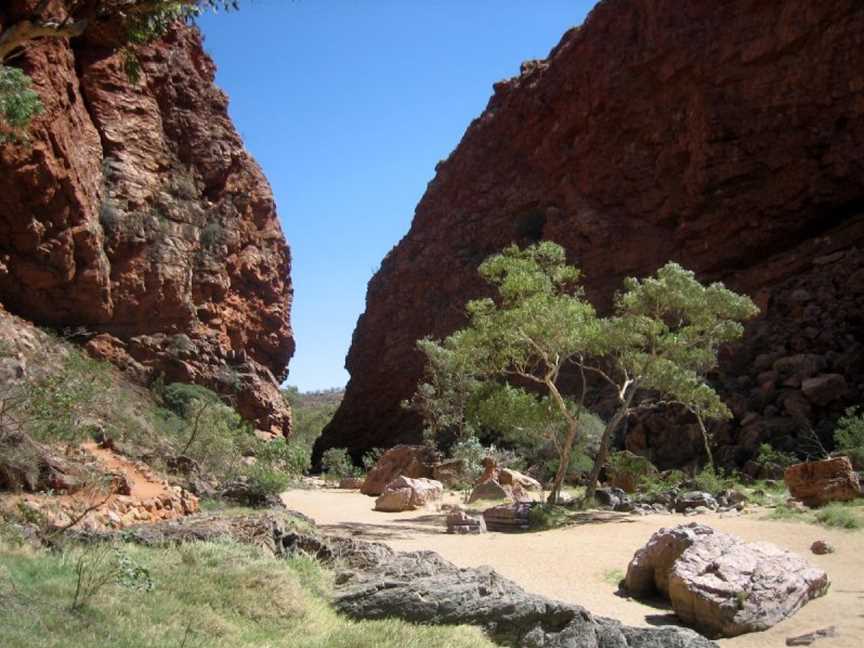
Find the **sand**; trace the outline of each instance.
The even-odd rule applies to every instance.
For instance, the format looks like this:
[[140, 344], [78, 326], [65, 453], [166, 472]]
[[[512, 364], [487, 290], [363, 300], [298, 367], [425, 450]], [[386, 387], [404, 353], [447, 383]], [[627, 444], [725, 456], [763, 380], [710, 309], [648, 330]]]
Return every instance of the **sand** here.
[[[717, 642], [725, 648], [767, 648], [785, 646], [785, 639], [836, 624], [839, 636], [818, 640], [815, 648], [864, 648], [864, 533], [827, 529], [803, 523], [760, 520], [764, 511], [733, 517], [710, 515], [687, 517], [672, 515], [635, 516], [601, 512], [586, 516], [580, 523], [564, 529], [522, 534], [489, 533], [471, 536], [447, 535], [444, 529], [444, 513], [432, 510], [385, 514], [372, 510], [375, 499], [350, 490], [291, 490], [282, 496], [287, 506], [314, 518], [326, 532], [383, 542], [398, 550], [432, 549], [457, 565], [466, 567], [490, 565], [531, 592], [582, 605], [595, 614], [615, 618], [628, 624], [644, 626], [675, 622], [668, 609], [650, 606], [618, 595], [614, 577], [622, 576], [632, 555], [658, 529], [696, 520], [749, 541], [768, 541], [798, 553], [828, 572], [832, 583], [829, 594], [808, 604], [794, 616], [768, 630]], [[835, 546], [836, 554], [813, 556], [808, 547], [819, 538]]]

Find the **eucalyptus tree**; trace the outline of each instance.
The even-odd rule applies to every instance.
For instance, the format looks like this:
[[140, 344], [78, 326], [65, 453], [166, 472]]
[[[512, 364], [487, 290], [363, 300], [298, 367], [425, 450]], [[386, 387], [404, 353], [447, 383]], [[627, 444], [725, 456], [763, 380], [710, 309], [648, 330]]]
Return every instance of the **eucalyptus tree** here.
[[749, 297], [735, 293], [719, 282], [704, 286], [695, 278], [695, 274], [670, 261], [652, 276], [642, 280], [631, 278], [625, 280], [623, 290], [616, 298], [613, 316], [603, 320], [601, 337], [605, 345], [603, 356], [583, 368], [600, 377], [614, 389], [618, 405], [604, 432], [586, 488], [586, 501], [593, 499], [599, 474], [606, 460], [611, 436], [634, 408], [676, 405], [683, 407], [695, 415], [701, 430], [709, 463], [713, 463], [705, 419], [729, 419], [731, 412], [705, 377], [717, 366], [720, 346], [740, 339], [744, 332], [742, 322], [757, 315], [758, 309]]
[[[690, 272], [671, 262], [650, 278], [626, 280], [610, 317], [600, 317], [584, 296], [579, 269], [567, 264], [564, 250], [552, 242], [542, 242], [522, 250], [513, 245], [486, 260], [479, 268], [480, 275], [498, 291], [496, 297], [474, 300], [467, 305], [468, 325], [439, 344], [429, 340], [420, 344], [429, 358], [430, 375], [436, 375], [435, 358], [447, 357], [453, 375], [437, 372], [438, 385], [422, 384], [414, 398], [426, 403], [427, 420], [434, 420], [437, 410], [465, 417], [465, 405], [473, 396], [459, 391], [467, 388], [476, 394], [480, 386], [505, 379], [512, 383], [510, 397], [525, 391], [525, 387], [541, 392], [552, 406], [544, 409], [553, 425], [555, 417], [565, 424], [557, 471], [550, 487], [549, 502], [556, 503], [576, 443], [585, 443], [587, 374], [595, 375], [614, 388], [618, 406], [604, 428], [587, 485], [586, 501], [593, 499], [597, 479], [608, 454], [609, 440], [634, 407], [680, 404], [699, 418], [729, 418], [730, 412], [705, 377], [716, 365], [719, 346], [739, 338], [744, 331], [741, 322], [758, 312], [752, 301], [725, 288], [722, 284], [701, 285]], [[563, 373], [575, 373], [579, 381], [571, 399], [561, 386]], [[532, 426], [537, 431], [550, 428], [546, 426]]]

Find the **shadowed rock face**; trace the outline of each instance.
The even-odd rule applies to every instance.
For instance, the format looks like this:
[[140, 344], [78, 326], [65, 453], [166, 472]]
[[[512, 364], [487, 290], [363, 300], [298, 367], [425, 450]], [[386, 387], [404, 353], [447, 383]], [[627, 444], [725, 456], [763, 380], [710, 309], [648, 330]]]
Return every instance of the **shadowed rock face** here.
[[[845, 405], [861, 399], [864, 374], [861, 332], [864, 308], [864, 72], [864, 5], [855, 0], [720, 3], [709, 0], [606, 0], [598, 4], [582, 27], [568, 31], [546, 61], [524, 63], [520, 76], [498, 84], [485, 112], [470, 125], [456, 151], [438, 166], [406, 237], [389, 253], [369, 285], [366, 312], [360, 317], [346, 365], [352, 376], [342, 406], [317, 447], [344, 446], [359, 454], [363, 449], [418, 441], [420, 425], [399, 403], [413, 393], [423, 365], [414, 341], [426, 335], [445, 336], [464, 323], [465, 300], [484, 294], [475, 269], [484, 258], [512, 242], [527, 244], [543, 238], [562, 244], [585, 273], [588, 297], [605, 309], [625, 275], [646, 276], [671, 259], [695, 270], [702, 281], [720, 280], [751, 295], [763, 309], [763, 318], [750, 325], [744, 343], [726, 353], [715, 383], [733, 407], [737, 419], [716, 431], [721, 461], [744, 461], [764, 441], [794, 438], [802, 414], [818, 432], [825, 432]], [[663, 415], [631, 422], [625, 446], [664, 467], [683, 465], [701, 453], [698, 426]], [[774, 361], [806, 352], [820, 357], [820, 373], [845, 375], [845, 393], [809, 400], [793, 377], [772, 374]]]
[[[86, 344], [91, 354], [112, 360], [145, 382], [162, 373], [166, 381], [196, 382], [232, 397], [239, 411], [260, 429], [276, 434], [290, 434], [291, 414], [277, 390], [295, 346], [289, 318], [292, 297], [289, 250], [280, 227], [271, 190], [260, 169], [248, 154], [227, 113], [228, 98], [214, 85], [215, 66], [203, 50], [199, 32], [181, 27], [141, 53], [141, 82], [133, 85], [124, 71], [122, 54], [117, 53], [117, 25], [94, 20], [82, 38], [32, 43], [17, 62], [31, 76], [46, 110], [34, 123], [27, 146], [6, 145], [0, 149], [0, 300], [10, 311], [44, 326], [80, 327], [98, 335]], [[0, 25], [8, 25], [25, 15], [26, 1], [14, 0], [0, 7]], [[52, 2], [47, 13], [60, 19], [65, 15], [64, 2]]]

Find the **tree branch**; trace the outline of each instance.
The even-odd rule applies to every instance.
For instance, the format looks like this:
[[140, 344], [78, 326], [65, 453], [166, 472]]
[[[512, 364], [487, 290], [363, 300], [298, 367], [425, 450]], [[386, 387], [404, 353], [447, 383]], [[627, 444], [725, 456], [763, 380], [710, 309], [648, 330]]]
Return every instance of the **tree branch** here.
[[86, 20], [81, 20], [67, 24], [52, 22], [34, 22], [27, 19], [14, 24], [0, 34], [0, 62], [6, 61], [13, 52], [28, 42], [42, 38], [69, 38], [81, 36], [84, 32], [88, 24]]

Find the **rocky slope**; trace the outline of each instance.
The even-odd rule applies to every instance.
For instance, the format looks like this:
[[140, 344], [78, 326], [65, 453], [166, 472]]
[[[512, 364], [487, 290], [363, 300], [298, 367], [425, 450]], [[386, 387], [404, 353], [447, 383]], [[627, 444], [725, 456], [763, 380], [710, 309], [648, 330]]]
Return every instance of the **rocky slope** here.
[[[369, 285], [366, 312], [360, 317], [346, 365], [352, 377], [342, 406], [316, 449], [343, 445], [355, 450], [418, 440], [418, 424], [398, 403], [413, 392], [423, 364], [413, 342], [424, 335], [444, 336], [462, 324], [464, 303], [484, 290], [475, 274], [478, 263], [510, 242], [526, 244], [545, 237], [566, 246], [570, 260], [584, 269], [589, 297], [606, 306], [625, 275], [647, 275], [671, 258], [696, 271], [702, 280], [719, 280], [754, 297], [763, 310], [742, 345], [726, 354], [716, 381], [735, 412], [735, 421], [717, 430], [721, 460], [743, 462], [765, 440], [800, 448], [808, 423], [825, 436], [841, 408], [864, 396], [864, 61], [864, 6], [856, 0], [714, 2], [710, 0], [603, 0], [580, 28], [568, 31], [546, 60], [524, 63], [520, 76], [498, 84], [485, 112], [471, 124], [455, 152], [440, 165], [417, 209], [410, 232], [388, 255]], [[663, 415], [631, 421], [625, 445], [665, 466], [684, 464], [700, 453], [696, 426]]]
[[[15, 62], [31, 75], [46, 109], [35, 122], [27, 145], [0, 147], [0, 299], [9, 311], [44, 326], [86, 328], [87, 349], [96, 356], [111, 359], [145, 382], [163, 373], [165, 380], [201, 383], [233, 399], [239, 411], [260, 429], [275, 434], [290, 433], [291, 415], [278, 390], [294, 348], [289, 316], [291, 304], [290, 253], [279, 224], [270, 187], [255, 161], [249, 156], [227, 113], [228, 98], [214, 84], [215, 65], [203, 51], [201, 36], [195, 29], [180, 27], [140, 53], [141, 81], [133, 84], [124, 70], [117, 24], [93, 19], [82, 38], [44, 41], [29, 45]], [[35, 3], [13, 0], [0, 7], [0, 27], [6, 28], [27, 15]], [[46, 10], [48, 16], [63, 20], [68, 3], [56, 0]]]

